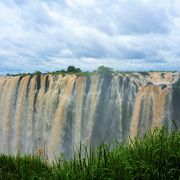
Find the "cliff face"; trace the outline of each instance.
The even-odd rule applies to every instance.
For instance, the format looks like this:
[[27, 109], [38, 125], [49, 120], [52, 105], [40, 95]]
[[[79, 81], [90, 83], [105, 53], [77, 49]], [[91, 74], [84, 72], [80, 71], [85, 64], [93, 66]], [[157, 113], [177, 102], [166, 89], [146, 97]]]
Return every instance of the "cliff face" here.
[[104, 77], [97, 76], [85, 77], [77, 77], [74, 75], [58, 76], [44, 75], [40, 76], [12, 77], [0, 77], [0, 153], [35, 153], [38, 148], [45, 148], [49, 156], [55, 155], [62, 152], [66, 155], [70, 154], [74, 146], [81, 143], [90, 142], [94, 145], [103, 140], [107, 142], [113, 139], [120, 141], [125, 140], [129, 136], [133, 137], [138, 136], [142, 136], [147, 129], [152, 129], [165, 123], [171, 131], [173, 120], [175, 120], [178, 127], [180, 127], [180, 86], [179, 82], [180, 76], [178, 73], [151, 73], [147, 76], [138, 74], [121, 75], [123, 74]]

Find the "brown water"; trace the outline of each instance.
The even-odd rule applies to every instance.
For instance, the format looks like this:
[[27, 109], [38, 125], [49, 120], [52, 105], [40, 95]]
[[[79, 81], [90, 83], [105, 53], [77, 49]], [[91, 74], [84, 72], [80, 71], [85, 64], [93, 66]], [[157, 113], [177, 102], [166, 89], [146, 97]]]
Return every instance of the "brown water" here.
[[[83, 143], [89, 142], [95, 145], [102, 141], [108, 141], [115, 139], [121, 142], [129, 137], [141, 136], [145, 133], [147, 129], [153, 129], [164, 124], [171, 130], [172, 126], [172, 112], [180, 111], [180, 102], [172, 105], [173, 84], [179, 79], [179, 73], [168, 73], [164, 74], [158, 73], [152, 73], [148, 76], [144, 76], [136, 73], [136, 74], [122, 74], [106, 77], [93, 76], [89, 77], [78, 77], [74, 75], [58, 76], [49, 75], [18, 77], [0, 77], [0, 153], [16, 154], [17, 153], [36, 153], [39, 148], [45, 148], [47, 154], [51, 157], [61, 152], [67, 155], [71, 154], [74, 146]], [[172, 109], [176, 106], [175, 110]]]

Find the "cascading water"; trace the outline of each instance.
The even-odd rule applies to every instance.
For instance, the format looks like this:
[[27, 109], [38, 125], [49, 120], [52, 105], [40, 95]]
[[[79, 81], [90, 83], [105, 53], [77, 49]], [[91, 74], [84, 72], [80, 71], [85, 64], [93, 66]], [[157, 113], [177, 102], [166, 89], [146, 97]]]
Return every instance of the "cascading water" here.
[[28, 153], [33, 154], [40, 148], [45, 147], [47, 153], [50, 157], [63, 153], [67, 156], [71, 154], [74, 146], [83, 143], [89, 142], [95, 145], [102, 141], [106, 142], [115, 139], [121, 142], [129, 137], [142, 136], [147, 129], [151, 129], [166, 124], [170, 131], [173, 125], [172, 120], [175, 120], [178, 127], [180, 127], [179, 121], [180, 117], [180, 90], [179, 83], [180, 75], [177, 73], [149, 73], [149, 75], [135, 74], [119, 74], [111, 76], [100, 76], [78, 77], [74, 75], [57, 76], [49, 75], [45, 75], [18, 77], [0, 77], [0, 153], [10, 154], [23, 153]]

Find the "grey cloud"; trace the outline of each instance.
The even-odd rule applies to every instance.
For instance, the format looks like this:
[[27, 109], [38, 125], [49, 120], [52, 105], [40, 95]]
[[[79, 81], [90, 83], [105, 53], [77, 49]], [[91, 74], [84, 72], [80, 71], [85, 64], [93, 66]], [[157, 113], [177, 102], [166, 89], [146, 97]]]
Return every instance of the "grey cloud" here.
[[0, 38], [1, 42], [0, 47], [0, 72], [29, 71], [33, 71], [39, 69], [44, 71], [53, 70], [59, 67], [64, 68], [72, 64], [80, 67], [83, 69], [94, 69], [103, 64], [109, 66], [122, 70], [161, 69], [175, 69], [180, 70], [180, 64], [178, 67], [176, 62], [180, 62], [179, 51], [180, 37], [179, 39], [180, 25], [180, 13], [178, 12], [179, 2], [169, 0], [156, 2], [153, 0], [119, 0], [115, 1], [105, 0], [88, 0], [85, 2], [78, 0], [54, 0], [50, 1], [46, 0], [33, 1], [21, 0], [8, 0], [4, 3], [0, 2]]
[[[73, 13], [77, 13], [78, 17], [82, 19], [83, 22], [87, 23], [87, 20], [94, 26], [98, 28], [102, 31], [106, 32], [111, 35], [116, 34], [114, 35], [121, 34], [136, 34], [159, 33], [168, 33], [169, 29], [168, 30], [168, 26], [170, 23], [169, 17], [164, 8], [155, 4], [148, 4], [142, 1], [126, 0], [128, 1], [114, 1], [110, 2], [109, 0], [104, 6], [103, 3], [99, 3], [96, 8], [92, 7], [88, 8], [83, 11], [82, 10], [81, 8], [77, 8], [75, 12]], [[83, 18], [86, 17], [85, 19]]]

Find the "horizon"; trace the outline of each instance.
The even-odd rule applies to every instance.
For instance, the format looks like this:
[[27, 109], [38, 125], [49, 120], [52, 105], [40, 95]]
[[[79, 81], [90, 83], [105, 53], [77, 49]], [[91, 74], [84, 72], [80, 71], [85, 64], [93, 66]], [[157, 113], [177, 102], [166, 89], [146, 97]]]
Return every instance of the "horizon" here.
[[[80, 72], [68, 72], [68, 68], [69, 66], [65, 69], [58, 69], [54, 71], [41, 71], [37, 70], [33, 72], [21, 72], [20, 74], [20, 72], [12, 74], [10, 73], [4, 74], [0, 74], [0, 76], [12, 76], [25, 75], [29, 75], [38, 74], [36, 73], [43, 75], [52, 74], [53, 76], [53, 73], [61, 74], [62, 73], [72, 74], [87, 73], [85, 72], [90, 73], [94, 73], [92, 72], [96, 73], [98, 69], [96, 69], [88, 71], [84, 71], [81, 69], [80, 68]], [[172, 71], [170, 70], [171, 71], [165, 70], [150, 70], [141, 71], [143, 70], [132, 71], [129, 70], [125, 71], [115, 70], [112, 68], [111, 67], [112, 73], [140, 73], [140, 74], [143, 73], [180, 73], [180, 71]], [[108, 68], [110, 67], [106, 67], [104, 68]], [[74, 67], [77, 68], [79, 67]]]
[[159, 0], [158, 2], [154, 0], [124, 0], [113, 2], [109, 0], [88, 0], [84, 1], [78, 0], [41, 0], [37, 1], [17, 0], [8, 0], [0, 2], [0, 75], [23, 73], [31, 73], [37, 70], [44, 72], [65, 69], [70, 65], [81, 68], [84, 71], [92, 71], [103, 65], [121, 71], [180, 71], [180, 11], [179, 13], [180, 3], [178, 0]]

